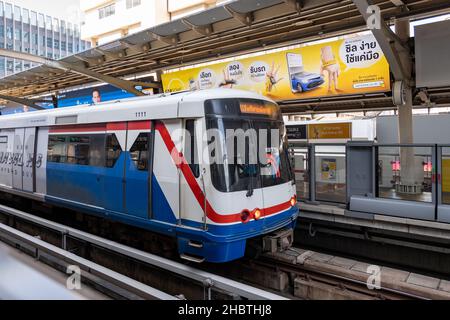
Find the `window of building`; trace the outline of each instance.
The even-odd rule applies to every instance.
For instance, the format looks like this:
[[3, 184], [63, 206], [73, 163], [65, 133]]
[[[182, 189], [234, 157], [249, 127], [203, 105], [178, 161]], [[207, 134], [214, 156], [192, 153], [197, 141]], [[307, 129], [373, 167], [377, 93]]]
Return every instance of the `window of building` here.
[[14, 20], [20, 22], [22, 19], [21, 15], [21, 11], [20, 7], [16, 6], [14, 6]]
[[122, 152], [122, 149], [118, 140], [115, 134], [108, 134], [106, 138], [106, 167], [110, 168], [114, 167]]
[[126, 8], [129, 9], [133, 8], [140, 5], [141, 4], [141, 0], [127, 0], [126, 3]]
[[111, 5], [106, 6], [99, 9], [98, 8], [99, 15], [99, 19], [102, 19], [111, 16], [115, 14], [115, 4], [111, 4]]
[[12, 19], [12, 5], [9, 3], [5, 3], [5, 17], [8, 19]]
[[149, 149], [150, 133], [141, 133], [138, 137], [130, 150], [130, 155], [133, 163], [134, 163], [138, 170], [143, 171], [147, 171], [149, 162]]

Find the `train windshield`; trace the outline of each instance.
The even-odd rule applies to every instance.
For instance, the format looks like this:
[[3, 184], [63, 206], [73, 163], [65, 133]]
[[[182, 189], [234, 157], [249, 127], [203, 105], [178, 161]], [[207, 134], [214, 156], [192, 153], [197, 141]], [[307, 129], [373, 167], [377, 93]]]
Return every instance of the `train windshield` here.
[[[232, 101], [228, 100], [219, 101], [224, 108], [228, 110], [228, 114], [220, 114], [216, 108], [216, 115], [207, 114], [208, 143], [210, 156], [212, 181], [216, 189], [222, 192], [236, 192], [248, 190], [249, 197], [255, 189], [274, 186], [287, 183], [293, 179], [288, 154], [288, 149], [286, 132], [284, 124], [279, 113], [279, 108], [275, 103], [268, 106], [266, 101], [262, 105], [254, 106], [255, 101]], [[239, 112], [231, 112], [230, 108], [226, 108], [226, 103], [244, 105], [244, 110], [239, 106]]]

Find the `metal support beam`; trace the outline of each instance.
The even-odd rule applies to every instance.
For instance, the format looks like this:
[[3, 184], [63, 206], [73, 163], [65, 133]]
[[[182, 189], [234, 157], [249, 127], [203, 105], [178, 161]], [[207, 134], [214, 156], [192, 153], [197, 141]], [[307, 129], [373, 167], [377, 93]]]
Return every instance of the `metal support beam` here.
[[254, 20], [253, 14], [252, 13], [248, 13], [246, 14], [240, 13], [232, 9], [229, 5], [225, 5], [224, 8], [228, 13], [232, 15], [235, 20], [239, 21], [243, 24], [249, 27], [251, 26]]
[[300, 13], [302, 9], [303, 5], [302, 0], [284, 0], [285, 3], [290, 7], [296, 11]]
[[12, 50], [0, 49], [0, 56], [28, 61], [36, 63], [45, 65], [49, 67], [62, 70], [76, 73], [90, 78], [110, 84], [116, 87], [124, 90], [137, 96], [144, 96], [144, 93], [136, 89], [136, 85], [133, 81], [129, 81], [107, 75], [101, 74], [97, 72], [76, 64], [73, 64], [62, 61], [57, 61], [47, 58], [45, 58], [26, 53], [14, 51]]
[[[375, 28], [371, 30], [383, 51], [388, 61], [395, 80], [400, 81], [406, 81], [408, 85], [410, 85], [411, 75], [406, 72], [398, 53], [396, 46], [406, 47], [405, 45], [392, 31], [384, 21], [380, 21], [380, 29]], [[372, 0], [352, 0], [367, 23], [371, 21], [373, 13], [369, 8], [372, 4]]]
[[213, 25], [197, 26], [191, 23], [186, 19], [182, 19], [182, 23], [197, 33], [204, 36], [208, 37], [212, 35], [214, 31], [213, 30]]
[[0, 99], [2, 99], [8, 101], [17, 103], [23, 105], [39, 110], [43, 110], [46, 109], [42, 107], [37, 104], [37, 103], [42, 102], [47, 102], [51, 103], [51, 101], [37, 100], [28, 99], [16, 97], [13, 97], [4, 95], [0, 95]]

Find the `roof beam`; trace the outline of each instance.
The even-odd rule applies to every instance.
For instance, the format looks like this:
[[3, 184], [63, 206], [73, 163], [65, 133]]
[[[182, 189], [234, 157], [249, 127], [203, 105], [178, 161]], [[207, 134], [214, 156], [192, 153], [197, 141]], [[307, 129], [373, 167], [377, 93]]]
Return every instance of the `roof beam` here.
[[76, 54], [72, 56], [79, 60], [85, 62], [89, 65], [94, 65], [105, 62], [103, 58], [89, 58], [81, 56], [81, 55]]
[[50, 101], [38, 100], [28, 99], [16, 97], [8, 96], [4, 95], [0, 95], [0, 99], [2, 99], [8, 101], [17, 103], [23, 105], [31, 107], [38, 110], [42, 110], [46, 109], [42, 107], [37, 104], [37, 103], [42, 102], [52, 102]]
[[229, 5], [225, 5], [224, 8], [228, 13], [232, 15], [234, 19], [249, 27], [251, 26], [254, 20], [254, 18], [253, 13], [248, 13], [246, 14], [240, 13], [231, 8], [231, 6]]
[[[383, 20], [379, 24], [380, 28], [374, 28], [371, 30], [373, 34], [378, 42], [389, 63], [392, 72], [396, 81], [405, 81], [409, 82], [411, 80], [411, 76], [407, 74], [404, 68], [398, 52], [395, 45], [405, 47], [405, 43], [401, 42], [399, 38], [395, 35], [385, 22]], [[366, 22], [370, 22], [373, 17], [372, 15], [374, 14], [370, 8], [372, 1], [368, 0], [353, 0], [353, 2], [356, 6], [359, 11], [364, 18]]]
[[0, 49], [0, 56], [29, 61], [37, 63], [46, 65], [52, 68], [73, 72], [99, 81], [105, 82], [112, 85], [124, 90], [137, 96], [144, 96], [144, 93], [136, 89], [136, 84], [133, 82], [103, 74], [97, 72], [76, 64], [69, 63], [64, 61], [57, 61], [47, 58], [45, 58], [26, 53], [3, 49]]
[[391, 0], [392, 3], [396, 6], [404, 6], [405, 4], [403, 0]]
[[120, 50], [119, 52], [115, 53], [110, 52], [99, 48], [94, 48], [93, 50], [96, 52], [101, 54], [114, 60], [118, 60], [122, 59], [127, 56], [126, 55], [125, 50]]
[[300, 13], [303, 7], [303, 1], [301, 0], [283, 0], [289, 7], [296, 11]]
[[170, 36], [161, 36], [157, 34], [153, 33], [154, 38], [158, 39], [157, 40], [165, 43], [172, 46], [176, 46], [179, 42], [179, 38], [178, 34]]
[[181, 20], [184, 25], [188, 27], [192, 30], [200, 35], [208, 37], [212, 35], [214, 31], [213, 32], [213, 27], [210, 23], [210, 25], [201, 26], [197, 26], [193, 24], [186, 19], [183, 19]]

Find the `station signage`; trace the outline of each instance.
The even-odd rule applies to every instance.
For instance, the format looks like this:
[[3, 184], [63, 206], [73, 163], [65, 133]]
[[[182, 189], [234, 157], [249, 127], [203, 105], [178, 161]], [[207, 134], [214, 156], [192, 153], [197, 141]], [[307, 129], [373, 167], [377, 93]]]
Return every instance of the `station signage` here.
[[352, 123], [329, 123], [327, 124], [312, 124], [308, 125], [308, 134], [309, 140], [337, 140], [352, 139]]
[[288, 140], [352, 140], [352, 123], [320, 123], [318, 124], [287, 125], [286, 128]]
[[288, 140], [307, 140], [307, 126], [306, 124], [304, 125], [292, 125], [286, 126], [286, 128]]
[[164, 73], [162, 77], [164, 92], [175, 92], [187, 90], [200, 90], [216, 88], [232, 88], [252, 91], [266, 96], [276, 101], [289, 100], [297, 100], [332, 96], [386, 92], [391, 90], [389, 65], [376, 39], [371, 35], [353, 36], [345, 39], [276, 52], [233, 61], [208, 65], [209, 66]]

